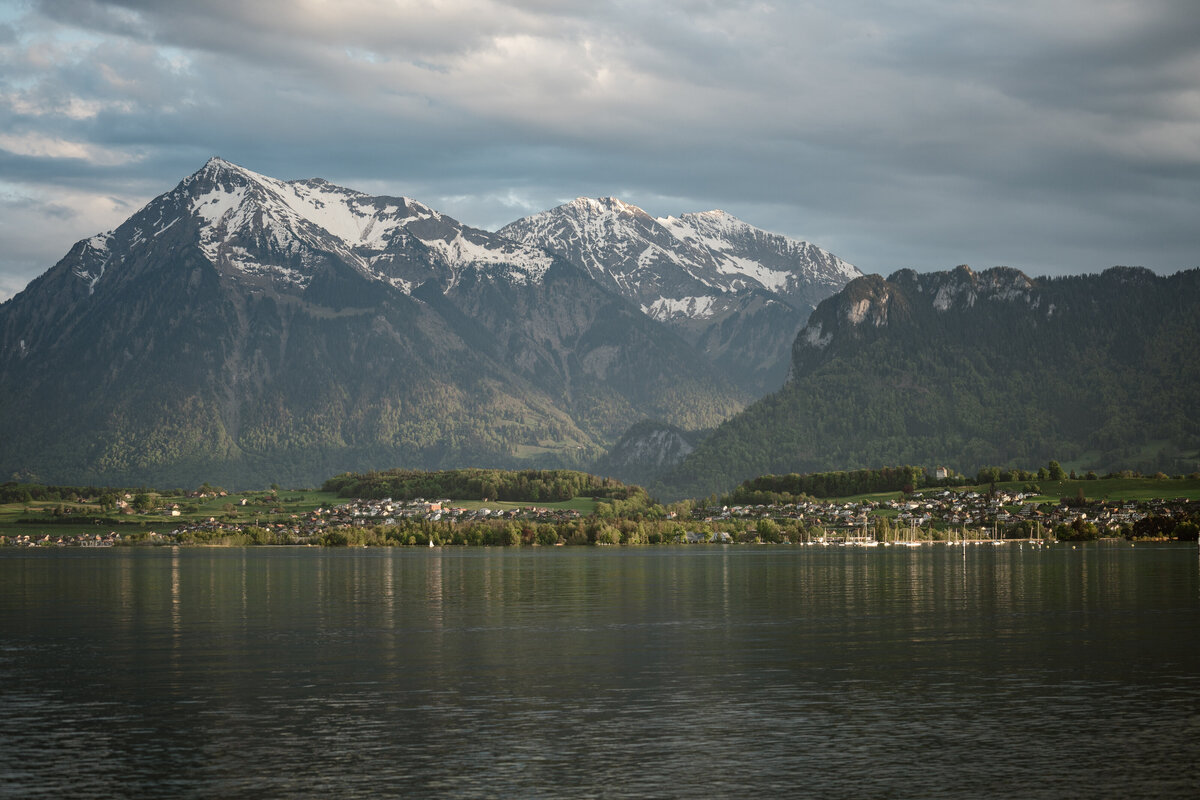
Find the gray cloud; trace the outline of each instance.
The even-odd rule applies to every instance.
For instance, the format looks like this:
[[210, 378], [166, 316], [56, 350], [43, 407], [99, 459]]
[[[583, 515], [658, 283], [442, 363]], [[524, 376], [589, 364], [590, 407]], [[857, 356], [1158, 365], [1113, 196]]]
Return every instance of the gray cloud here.
[[575, 196], [615, 194], [661, 215], [720, 206], [760, 226], [817, 242], [869, 271], [1008, 263], [1035, 273], [1094, 272], [1114, 263], [1139, 263], [1165, 272], [1200, 264], [1194, 226], [1200, 207], [1200, 20], [1190, 1], [924, 2], [548, 2], [544, 0], [467, 0], [448, 4], [349, 2], [300, 10], [281, 0], [254, 3], [44, 0], [25, 14], [0, 18], [0, 188], [76, 211], [71, 226], [47, 213], [23, 228], [3, 227], [5, 287], [31, 278], [65, 253], [74, 239], [117, 224], [126, 212], [109, 197], [134, 206], [167, 189], [214, 154], [282, 178], [318, 176], [374, 192], [412, 195], [472, 224], [491, 227]]

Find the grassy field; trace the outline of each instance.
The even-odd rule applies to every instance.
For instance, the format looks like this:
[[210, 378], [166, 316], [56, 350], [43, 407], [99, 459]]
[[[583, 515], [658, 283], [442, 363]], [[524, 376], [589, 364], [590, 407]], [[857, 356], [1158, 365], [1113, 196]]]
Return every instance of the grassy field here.
[[[1164, 463], [1172, 459], [1179, 459], [1194, 461], [1200, 458], [1200, 453], [1180, 448], [1175, 441], [1167, 439], [1145, 441], [1138, 450], [1125, 454], [1123, 458], [1130, 464]], [[1080, 454], [1076, 459], [1060, 460], [1062, 468], [1067, 471], [1074, 470], [1081, 475], [1094, 468], [1097, 463], [1103, 463], [1110, 460], [1097, 451], [1089, 451]]]
[[[198, 518], [223, 515], [226, 505], [232, 503], [239, 515], [268, 514], [275, 508], [284, 508], [286, 514], [301, 514], [310, 512], [317, 508], [343, 504], [347, 500], [338, 497], [335, 493], [314, 491], [281, 491], [277, 493], [277, 502], [271, 502], [272, 492], [268, 490], [237, 493], [224, 497], [208, 498], [197, 501], [183, 501], [198, 504], [196, 512], [187, 516]], [[246, 499], [246, 506], [241, 505], [242, 499]], [[168, 502], [174, 498], [162, 498]]]
[[[224, 497], [194, 498], [163, 496], [148, 492], [159, 506], [179, 505], [181, 513], [177, 517], [169, 516], [162, 507], [152, 514], [121, 514], [104, 511], [99, 505], [93, 504], [51, 501], [0, 504], [0, 535], [29, 534], [71, 535], [118, 530], [124, 532], [153, 531], [164, 533], [183, 525], [209, 519], [211, 517], [239, 522], [280, 521], [305, 514], [317, 508], [345, 503], [333, 493], [310, 491], [282, 491], [278, 493], [278, 502], [270, 502], [271, 490], [239, 492]], [[76, 513], [58, 518], [53, 512], [60, 505], [70, 506]], [[83, 521], [80, 517], [99, 517], [103, 519]]]
[[[1095, 480], [1033, 481], [1043, 490], [1039, 498], [1055, 501], [1062, 497], [1074, 497], [1081, 488], [1087, 499], [1130, 500], [1146, 500], [1160, 498], [1185, 498], [1191, 500], [1200, 500], [1200, 479], [1185, 478], [1180, 479], [1128, 478], [1102, 479]], [[997, 484], [998, 489], [1002, 487], [1018, 490], [1025, 485], [1023, 481], [1007, 484]]]
[[555, 455], [575, 455], [584, 449], [582, 444], [572, 441], [548, 443], [538, 445], [517, 445], [514, 449], [514, 456], [523, 459], [532, 459], [540, 456]]

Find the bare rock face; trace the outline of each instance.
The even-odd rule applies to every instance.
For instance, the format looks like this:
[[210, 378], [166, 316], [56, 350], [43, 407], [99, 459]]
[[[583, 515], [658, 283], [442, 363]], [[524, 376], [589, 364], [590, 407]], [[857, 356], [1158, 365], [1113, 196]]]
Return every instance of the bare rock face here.
[[679, 463], [695, 449], [695, 445], [702, 437], [665, 423], [647, 420], [631, 427], [617, 442], [591, 469], [596, 473], [636, 483], [647, 482]]

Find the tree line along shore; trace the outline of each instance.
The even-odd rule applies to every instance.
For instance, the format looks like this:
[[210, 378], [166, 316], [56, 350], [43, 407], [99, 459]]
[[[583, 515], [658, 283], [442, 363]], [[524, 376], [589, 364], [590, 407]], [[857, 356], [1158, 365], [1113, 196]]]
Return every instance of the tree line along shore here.
[[1132, 540], [1195, 540], [1200, 529], [1200, 475], [1181, 476], [1122, 474], [1072, 476], [1053, 462], [1038, 471], [983, 469], [973, 479], [939, 470], [908, 467], [754, 478], [725, 495], [661, 505], [640, 487], [568, 470], [458, 470], [435, 472], [400, 470], [339, 475], [317, 489], [230, 492], [207, 484], [191, 491], [0, 484], [0, 545], [34, 547], [159, 545], [482, 546], [638, 545], [705, 542], [806, 544], [874, 541], [882, 544], [922, 542], [1127, 539]]

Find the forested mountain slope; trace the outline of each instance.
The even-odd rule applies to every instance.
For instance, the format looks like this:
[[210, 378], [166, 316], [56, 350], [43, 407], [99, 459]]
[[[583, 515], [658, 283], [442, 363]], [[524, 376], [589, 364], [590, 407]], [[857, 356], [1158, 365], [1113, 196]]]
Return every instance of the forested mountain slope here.
[[971, 475], [979, 466], [1039, 464], [1051, 458], [1100, 470], [1127, 468], [1191, 472], [1200, 464], [1200, 359], [1195, 358], [1200, 336], [1200, 269], [1163, 277], [1141, 268], [1112, 268], [1101, 274], [1063, 278], [1031, 278], [1014, 269], [996, 268], [977, 273], [961, 266], [953, 271], [921, 274], [909, 270], [854, 280], [841, 292], [820, 304], [794, 342], [792, 375], [785, 386], [726, 422], [653, 487], [662, 497], [697, 496], [724, 490], [753, 475], [874, 467], [887, 464], [943, 464]]

